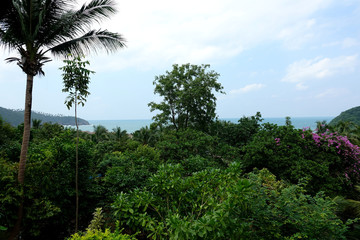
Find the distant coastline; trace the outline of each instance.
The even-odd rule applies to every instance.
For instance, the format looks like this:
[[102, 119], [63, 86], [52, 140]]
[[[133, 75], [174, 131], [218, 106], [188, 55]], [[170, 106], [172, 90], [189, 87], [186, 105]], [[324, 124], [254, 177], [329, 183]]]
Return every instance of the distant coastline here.
[[[137, 119], [135, 120], [88, 120], [90, 125], [85, 125], [79, 126], [79, 129], [83, 131], [93, 132], [95, 126], [101, 125], [105, 127], [108, 131], [112, 131], [113, 128], [119, 127], [123, 130], [125, 130], [129, 133], [133, 133], [135, 131], [140, 129], [140, 128], [148, 126], [154, 121], [150, 119]], [[328, 123], [335, 117], [329, 116], [324, 117], [295, 117], [291, 118], [292, 125], [296, 128], [303, 128], [308, 127], [312, 129], [316, 129], [316, 121], [325, 121]], [[267, 122], [279, 125], [285, 125], [285, 117], [278, 117], [276, 118], [264, 118], [263, 123]], [[219, 120], [223, 120], [232, 122], [237, 123], [240, 118], [222, 118]]]
[[[31, 119], [41, 120], [41, 124], [46, 122], [51, 123], [57, 123], [65, 126], [69, 125], [74, 126], [75, 124], [75, 117], [71, 116], [56, 115], [45, 113], [35, 111], [31, 111]], [[0, 107], [0, 117], [5, 121], [9, 123], [13, 126], [16, 126], [24, 122], [24, 110], [18, 109], [16, 110], [12, 109], [8, 109]], [[79, 125], [90, 125], [90, 123], [84, 119], [78, 117], [78, 121]]]

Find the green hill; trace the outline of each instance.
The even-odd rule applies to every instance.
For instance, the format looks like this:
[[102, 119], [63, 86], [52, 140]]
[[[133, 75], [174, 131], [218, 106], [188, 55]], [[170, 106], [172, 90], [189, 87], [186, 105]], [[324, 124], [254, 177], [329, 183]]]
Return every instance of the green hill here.
[[338, 116], [333, 119], [329, 124], [329, 125], [333, 126], [342, 121], [347, 122], [347, 121], [352, 122], [358, 125], [360, 125], [360, 106], [359, 106], [347, 110], [343, 112]]
[[[70, 125], [74, 126], [75, 124], [75, 118], [71, 116], [52, 115], [50, 114], [36, 112], [32, 111], [32, 119], [37, 119], [42, 121], [42, 123], [48, 122], [61, 124], [62, 125]], [[14, 126], [16, 126], [24, 122], [24, 111], [22, 110], [13, 110], [0, 107], [0, 115], [3, 120], [9, 123]], [[89, 122], [83, 119], [79, 118], [78, 117], [78, 121], [79, 125], [89, 125]]]

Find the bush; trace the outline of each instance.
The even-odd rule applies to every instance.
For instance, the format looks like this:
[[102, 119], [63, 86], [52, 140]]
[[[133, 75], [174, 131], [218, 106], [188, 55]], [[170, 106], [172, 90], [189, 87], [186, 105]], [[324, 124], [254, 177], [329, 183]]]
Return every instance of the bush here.
[[[286, 126], [279, 126], [271, 124], [264, 124], [264, 128], [260, 132], [255, 135], [253, 140], [243, 148], [245, 155], [241, 161], [246, 172], [250, 172], [254, 168], [260, 169], [264, 168], [268, 169], [279, 178], [290, 182], [296, 184], [300, 181], [307, 181], [306, 189], [309, 193], [315, 195], [318, 191], [323, 191], [327, 194], [332, 196], [341, 195], [349, 195], [352, 191], [351, 184], [356, 184], [357, 180], [352, 177], [352, 182], [347, 179], [345, 172], [350, 165], [343, 154], [337, 148], [337, 144], [331, 144], [326, 140], [318, 140], [322, 142], [317, 144], [313, 137], [318, 136], [309, 130], [299, 130], [290, 125]], [[343, 144], [341, 148], [347, 148]]]
[[252, 204], [252, 228], [253, 234], [251, 239], [343, 239], [347, 229], [346, 225], [335, 215], [336, 203], [321, 192], [313, 196], [307, 195], [302, 185], [289, 185], [282, 181], [277, 181], [275, 176], [265, 169], [260, 171], [256, 170], [248, 175], [248, 179], [253, 183], [250, 201]]
[[243, 117], [238, 120], [238, 123], [234, 123], [227, 121], [221, 121], [217, 120], [210, 125], [210, 135], [218, 137], [220, 141], [222, 141], [232, 146], [237, 147], [242, 147], [252, 140], [252, 136], [260, 130], [260, 123], [263, 119], [261, 118], [261, 114], [258, 112], [255, 116], [247, 117]]
[[189, 129], [175, 131], [170, 131], [164, 135], [161, 141], [157, 142], [156, 147], [160, 151], [163, 161], [176, 164], [181, 163], [186, 159], [197, 156], [206, 159], [210, 162], [208, 166], [225, 167], [230, 163], [238, 158], [238, 149], [221, 142], [218, 138], [197, 130]]
[[142, 187], [149, 176], [156, 172], [161, 162], [160, 157], [160, 153], [155, 149], [146, 145], [139, 145], [135, 151], [128, 150], [123, 153], [119, 152], [116, 152], [106, 155], [104, 159], [99, 165], [100, 171], [105, 173], [105, 177], [103, 179], [108, 196], [112, 196], [121, 191], [128, 191], [137, 187]]
[[333, 201], [319, 194], [314, 197], [307, 195], [302, 187], [297, 185], [288, 185], [280, 181], [276, 181], [276, 177], [266, 170], [262, 170], [248, 175], [248, 178], [242, 177], [239, 163], [234, 163], [227, 170], [209, 169], [195, 173], [191, 176], [183, 177], [183, 169], [181, 165], [162, 165], [158, 172], [149, 179], [149, 187], [135, 190], [129, 193], [120, 193], [112, 205], [114, 218], [129, 232], [140, 232], [139, 236], [155, 239], [293, 239], [297, 238], [312, 239], [344, 239], [344, 235], [347, 230], [345, 225], [334, 214], [335, 205]]
[[94, 217], [87, 229], [86, 232], [82, 233], [83, 232], [73, 234], [68, 240], [135, 240], [135, 237], [130, 236], [125, 234], [121, 234], [121, 230], [120, 232], [117, 225], [115, 232], [111, 232], [107, 227], [104, 231], [101, 230], [101, 226], [103, 221], [102, 210], [101, 208], [97, 208], [95, 212], [94, 213]]

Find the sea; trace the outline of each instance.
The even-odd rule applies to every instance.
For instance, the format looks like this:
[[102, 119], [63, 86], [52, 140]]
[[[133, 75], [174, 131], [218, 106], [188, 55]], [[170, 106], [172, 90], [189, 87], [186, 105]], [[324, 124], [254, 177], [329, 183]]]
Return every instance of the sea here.
[[[95, 127], [99, 125], [104, 126], [108, 131], [112, 131], [114, 128], [119, 127], [123, 130], [125, 130], [129, 133], [133, 133], [143, 127], [149, 126], [153, 121], [149, 119], [139, 119], [135, 120], [87, 120], [91, 125], [82, 125], [78, 128], [83, 131], [93, 132]], [[296, 128], [302, 129], [303, 128], [309, 128], [313, 130], [316, 128], [316, 123], [319, 121], [325, 121], [328, 123], [335, 117], [292, 117], [291, 120], [292, 125]], [[266, 124], [266, 122], [275, 124], [280, 125], [285, 125], [286, 117], [278, 118], [266, 118], [261, 122]], [[232, 122], [237, 123], [240, 118], [224, 118], [218, 120], [223, 120]]]

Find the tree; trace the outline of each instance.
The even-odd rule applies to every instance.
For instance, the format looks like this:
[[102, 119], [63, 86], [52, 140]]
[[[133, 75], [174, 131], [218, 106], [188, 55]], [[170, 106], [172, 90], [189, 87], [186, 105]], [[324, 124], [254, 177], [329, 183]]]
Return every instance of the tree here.
[[94, 132], [94, 134], [92, 134], [92, 139], [93, 137], [94, 142], [98, 143], [102, 141], [109, 140], [108, 131], [104, 126], [100, 125], [95, 125], [97, 126], [93, 126]]
[[216, 81], [220, 75], [214, 71], [206, 71], [211, 65], [200, 65], [202, 66], [186, 64], [180, 66], [175, 64], [171, 72], [167, 71], [165, 75], [156, 76], [154, 82], [155, 88], [154, 93], [163, 97], [163, 101], [160, 103], [156, 103], [152, 102], [148, 104], [151, 108], [151, 111], [159, 110], [161, 113], [157, 114], [153, 119], [161, 124], [166, 124], [171, 123], [176, 130], [182, 129], [191, 126], [198, 129], [204, 130], [208, 128], [210, 122], [213, 121], [216, 116], [215, 110], [216, 108], [216, 97], [213, 91], [223, 93], [221, 84]]
[[38, 119], [32, 119], [32, 124], [34, 129], [39, 129], [41, 125], [42, 120]]
[[80, 57], [75, 57], [71, 60], [64, 60], [65, 66], [59, 69], [63, 70], [63, 77], [64, 85], [63, 92], [69, 92], [69, 96], [65, 102], [68, 109], [70, 109], [74, 103], [75, 113], [75, 122], [77, 135], [76, 142], [76, 173], [75, 177], [76, 207], [75, 232], [77, 232], [78, 228], [79, 197], [78, 182], [78, 166], [79, 162], [78, 157], [79, 133], [79, 128], [77, 118], [77, 105], [84, 105], [86, 101], [86, 97], [90, 94], [88, 90], [88, 85], [90, 81], [90, 74], [94, 72], [85, 67], [90, 63], [87, 61], [82, 61]]
[[[72, 1], [64, 0], [6, 0], [4, 6], [6, 9], [0, 12], [0, 44], [11, 50], [15, 50], [19, 56], [5, 59], [9, 62], [16, 62], [27, 76], [24, 116], [24, 126], [22, 146], [19, 163], [18, 180], [20, 186], [24, 184], [26, 160], [30, 137], [31, 113], [33, 80], [35, 75], [43, 75], [44, 73], [42, 69], [43, 65], [51, 59], [45, 56], [49, 52], [55, 56], [64, 56], [70, 53], [77, 56], [81, 56], [92, 51], [96, 51], [99, 49], [104, 49], [108, 51], [114, 51], [125, 46], [124, 41], [121, 35], [104, 30], [88, 30], [93, 22], [98, 22], [116, 12], [113, 0], [93, 0], [87, 4], [85, 4], [78, 10], [73, 10]], [[15, 226], [14, 231], [18, 236], [20, 229], [20, 224], [22, 217], [22, 212], [23, 204], [20, 204], [18, 215], [18, 221]]]
[[119, 128], [118, 126], [114, 128], [113, 127], [112, 132], [113, 136], [117, 142], [121, 142], [119, 141], [124, 140], [128, 139], [128, 135], [126, 130], [122, 130], [120, 126]]

